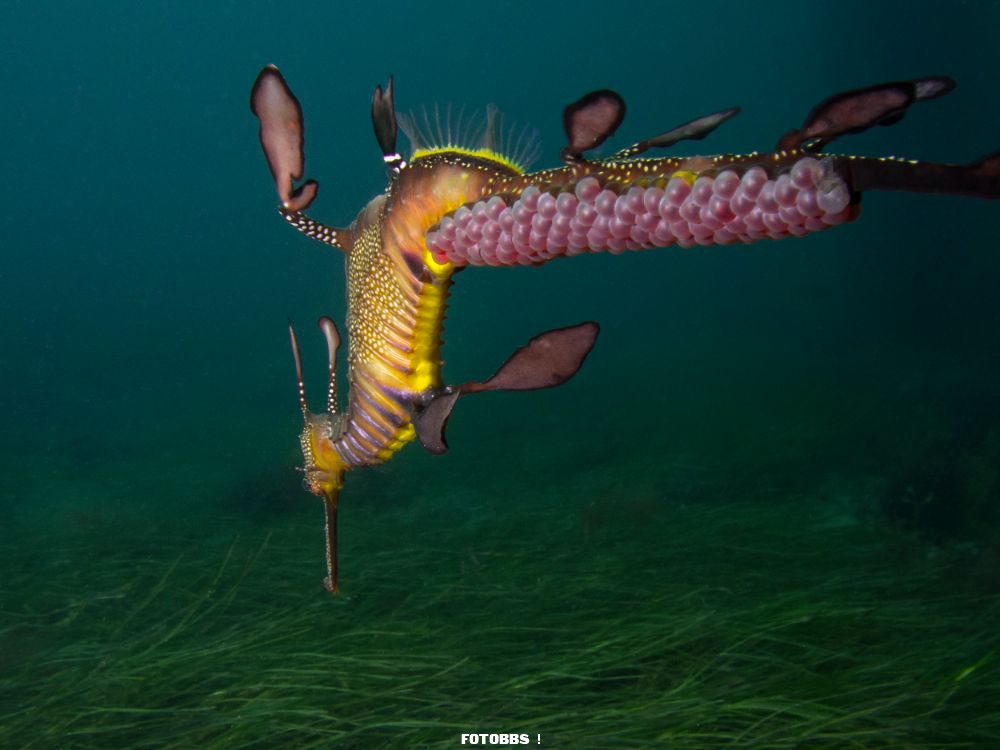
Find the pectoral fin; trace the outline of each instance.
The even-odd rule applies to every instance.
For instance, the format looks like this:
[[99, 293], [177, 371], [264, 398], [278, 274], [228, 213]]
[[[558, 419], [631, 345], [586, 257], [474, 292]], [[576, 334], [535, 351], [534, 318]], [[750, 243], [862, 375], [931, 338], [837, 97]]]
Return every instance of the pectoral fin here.
[[632, 158], [652, 148], [668, 148], [679, 142], [686, 140], [702, 140], [722, 124], [740, 112], [740, 107], [734, 107], [695, 119], [674, 128], [653, 138], [642, 141], [614, 154], [612, 159]]
[[558, 386], [569, 380], [579, 369], [595, 343], [600, 328], [596, 322], [590, 321], [573, 326], [546, 331], [534, 337], [524, 346], [516, 350], [501, 366], [493, 376], [483, 383], [471, 382], [461, 386], [462, 393], [468, 393], [491, 390], [509, 390], [514, 391], [533, 390]]
[[428, 404], [414, 417], [413, 421], [417, 437], [423, 447], [429, 452], [436, 454], [442, 454], [447, 451], [448, 447], [445, 435], [445, 428], [455, 404], [463, 392], [457, 388], [451, 388], [432, 396]]
[[827, 144], [844, 134], [861, 132], [876, 125], [890, 125], [899, 121], [914, 102], [934, 99], [949, 93], [956, 85], [949, 77], [939, 76], [916, 80], [887, 83], [841, 93], [828, 98], [813, 108], [802, 127], [788, 133], [779, 141], [778, 148], [785, 151], [799, 147], [818, 152]]
[[566, 107], [563, 114], [564, 129], [569, 143], [563, 149], [561, 155], [564, 161], [571, 163], [581, 160], [584, 152], [596, 148], [615, 132], [625, 117], [625, 103], [620, 95], [610, 89], [602, 89], [588, 94]]
[[305, 210], [317, 196], [318, 184], [311, 179], [296, 189], [294, 182], [302, 177], [304, 162], [303, 146], [304, 140], [304, 128], [301, 106], [276, 67], [270, 64], [260, 72], [252, 88], [250, 103], [251, 110], [260, 120], [260, 140], [282, 204], [288, 210], [296, 212]]
[[596, 322], [589, 321], [573, 326], [547, 331], [534, 337], [524, 346], [516, 350], [501, 366], [494, 375], [484, 382], [471, 381], [459, 386], [448, 387], [427, 397], [424, 406], [412, 417], [417, 437], [424, 448], [435, 454], [444, 453], [448, 447], [445, 435], [447, 422], [459, 397], [471, 393], [496, 390], [523, 391], [555, 387], [568, 381], [580, 368], [595, 343], [600, 328]]

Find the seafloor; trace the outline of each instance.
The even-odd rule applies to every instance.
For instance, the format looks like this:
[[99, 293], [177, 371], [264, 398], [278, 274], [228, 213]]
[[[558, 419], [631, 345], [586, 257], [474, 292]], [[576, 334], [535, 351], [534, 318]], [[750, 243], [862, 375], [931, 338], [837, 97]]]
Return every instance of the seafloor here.
[[[740, 446], [706, 428], [701, 444], [691, 434], [696, 406], [688, 423], [675, 413], [694, 448], [667, 456], [632, 451], [614, 455], [579, 440], [552, 447], [543, 461], [531, 447], [494, 438], [459, 456], [425, 461], [419, 454], [357, 481], [342, 510], [343, 595], [334, 601], [322, 590], [321, 509], [298, 488], [292, 464], [254, 476], [204, 507], [158, 509], [154, 493], [137, 506], [112, 501], [117, 489], [85, 475], [50, 483], [51, 492], [93, 493], [63, 505], [47, 498], [48, 538], [27, 538], [44, 520], [29, 514], [14, 519], [0, 553], [4, 626], [0, 633], [0, 746], [13, 748], [372, 747], [457, 747], [461, 732], [524, 732], [542, 746], [574, 748], [987, 748], [1000, 737], [1000, 592], [996, 563], [983, 541], [935, 542], [914, 517], [887, 519], [881, 499], [889, 489], [878, 472], [822, 473], [837, 456], [816, 452], [823, 436], [790, 427]], [[545, 441], [557, 433], [541, 412], [534, 438]]]

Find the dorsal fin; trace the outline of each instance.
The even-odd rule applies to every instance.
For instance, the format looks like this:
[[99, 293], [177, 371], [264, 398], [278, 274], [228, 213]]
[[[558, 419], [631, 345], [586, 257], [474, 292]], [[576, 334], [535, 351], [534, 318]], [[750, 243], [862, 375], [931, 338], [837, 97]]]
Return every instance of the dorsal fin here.
[[399, 127], [410, 141], [412, 148], [410, 155], [411, 163], [435, 155], [451, 153], [496, 162], [518, 173], [524, 173], [539, 154], [538, 132], [526, 125], [518, 129], [505, 122], [503, 115], [495, 105], [488, 104], [484, 113], [467, 113], [464, 107], [455, 110], [449, 105], [443, 108], [436, 105], [398, 114]]
[[587, 94], [566, 107], [563, 114], [563, 123], [568, 142], [567, 146], [562, 149], [561, 157], [565, 163], [574, 163], [582, 160], [583, 153], [600, 145], [617, 130], [624, 118], [626, 110], [625, 102], [620, 95], [609, 89], [601, 89]]
[[611, 159], [620, 159], [634, 157], [652, 148], [666, 148], [684, 140], [700, 140], [704, 138], [723, 123], [740, 112], [741, 108], [737, 106], [716, 112], [690, 121], [674, 128], [651, 139], [644, 140], [614, 154]]
[[397, 120], [394, 107], [393, 86], [393, 77], [390, 76], [384, 93], [381, 85], [377, 85], [372, 97], [371, 114], [374, 131], [386, 165], [395, 172], [406, 165], [396, 148], [397, 134]]

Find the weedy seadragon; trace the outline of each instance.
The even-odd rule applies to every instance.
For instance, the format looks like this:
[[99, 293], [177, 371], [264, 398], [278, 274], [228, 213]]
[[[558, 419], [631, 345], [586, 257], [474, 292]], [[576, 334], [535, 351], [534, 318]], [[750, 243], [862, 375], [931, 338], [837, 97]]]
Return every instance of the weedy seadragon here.
[[1000, 151], [965, 165], [825, 154], [824, 147], [843, 135], [898, 122], [911, 105], [948, 94], [956, 84], [947, 76], [881, 84], [832, 96], [813, 108], [802, 126], [781, 136], [773, 153], [647, 158], [645, 152], [703, 138], [740, 110], [731, 108], [698, 118], [600, 159], [584, 156], [614, 134], [625, 116], [625, 101], [610, 89], [594, 91], [567, 106], [562, 114], [567, 143], [561, 152], [562, 167], [527, 173], [515, 154], [503, 153], [490, 121], [481, 130], [479, 143], [453, 143], [449, 131], [421, 135], [418, 128], [406, 129], [415, 149], [407, 161], [397, 150], [397, 118], [393, 101], [393, 82], [376, 87], [371, 104], [372, 125], [390, 177], [386, 189], [367, 204], [348, 228], [326, 226], [303, 213], [317, 196], [318, 184], [310, 179], [296, 187], [304, 172], [304, 127], [300, 104], [275, 66], [262, 69], [251, 91], [250, 107], [260, 121], [260, 140], [281, 201], [279, 212], [295, 229], [346, 254], [348, 371], [349, 396], [342, 411], [337, 394], [336, 356], [341, 337], [333, 320], [325, 316], [318, 322], [328, 345], [329, 377], [326, 412], [312, 414], [307, 405], [298, 341], [289, 324], [304, 426], [301, 436], [306, 488], [325, 501], [328, 591], [338, 592], [337, 503], [348, 470], [384, 463], [414, 437], [432, 453], [446, 451], [444, 427], [459, 397], [484, 391], [540, 389], [565, 384], [581, 366], [599, 335], [595, 321], [543, 332], [513, 353], [488, 380], [446, 385], [441, 372], [441, 329], [454, 272], [468, 266], [539, 265], [557, 257], [604, 251], [616, 252], [660, 247], [744, 243], [810, 234], [857, 218], [862, 194], [869, 190], [898, 190], [1000, 199]]

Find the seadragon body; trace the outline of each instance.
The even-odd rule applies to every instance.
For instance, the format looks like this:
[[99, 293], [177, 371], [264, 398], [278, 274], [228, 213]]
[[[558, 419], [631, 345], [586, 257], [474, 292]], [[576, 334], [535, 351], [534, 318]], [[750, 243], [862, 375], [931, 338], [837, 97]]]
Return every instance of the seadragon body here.
[[349, 400], [341, 412], [337, 396], [336, 355], [341, 337], [332, 319], [319, 321], [328, 344], [330, 374], [326, 413], [313, 414], [307, 407], [297, 339], [290, 329], [305, 427], [301, 436], [307, 488], [326, 502], [328, 590], [338, 591], [336, 539], [337, 501], [347, 471], [384, 462], [415, 437], [431, 452], [443, 453], [446, 422], [459, 396], [486, 390], [526, 390], [560, 385], [574, 375], [593, 346], [599, 329], [593, 321], [542, 333], [512, 355], [489, 380], [449, 386], [442, 379], [440, 342], [447, 297], [454, 273], [465, 266], [538, 265], [556, 257], [591, 252], [734, 243], [805, 235], [857, 218], [861, 193], [873, 189], [936, 192], [1000, 199], [1000, 156], [994, 154], [968, 165], [937, 164], [895, 159], [824, 155], [821, 150], [840, 135], [898, 121], [912, 103], [945, 95], [955, 84], [947, 77], [879, 85], [831, 97], [812, 110], [803, 127], [785, 134], [774, 153], [656, 158], [641, 158], [645, 151], [703, 137], [739, 110], [732, 109], [702, 117], [597, 161], [583, 157], [615, 132], [624, 117], [625, 104], [614, 91], [595, 91], [567, 107], [563, 114], [568, 143], [562, 152], [563, 166], [527, 174], [514, 159], [494, 148], [489, 127], [481, 148], [438, 144], [417, 149], [408, 162], [396, 152], [396, 120], [391, 79], [386, 91], [377, 86], [372, 103], [373, 125], [391, 179], [384, 193], [371, 200], [349, 227], [334, 229], [305, 215], [319, 188], [313, 180], [295, 187], [303, 172], [303, 124], [300, 106], [277, 69], [270, 65], [261, 72], [251, 94], [251, 108], [261, 121], [261, 140], [287, 221], [305, 234], [347, 253]]

